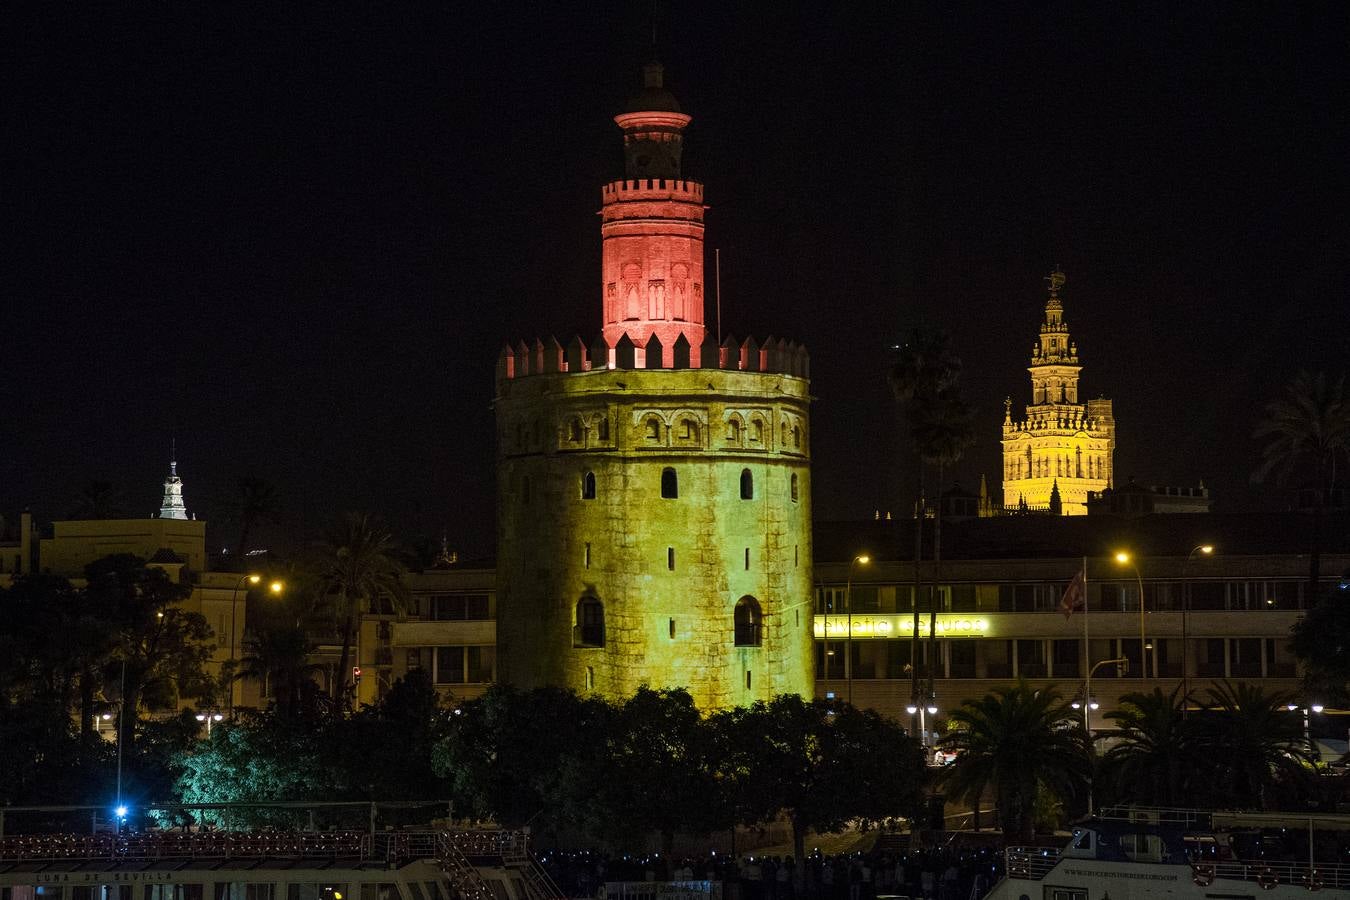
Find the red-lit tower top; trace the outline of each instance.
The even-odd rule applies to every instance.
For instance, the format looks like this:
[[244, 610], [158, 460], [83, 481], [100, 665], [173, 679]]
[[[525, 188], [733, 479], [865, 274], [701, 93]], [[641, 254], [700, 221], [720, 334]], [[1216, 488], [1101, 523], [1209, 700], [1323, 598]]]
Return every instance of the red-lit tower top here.
[[682, 333], [695, 349], [704, 341], [703, 184], [681, 178], [682, 132], [691, 120], [663, 85], [663, 67], [655, 61], [644, 67], [644, 88], [614, 120], [624, 130], [625, 180], [611, 182], [602, 189], [602, 258], [603, 334], [612, 348], [625, 333], [637, 347], [644, 347], [652, 334], [658, 335], [669, 367], [674, 343]]

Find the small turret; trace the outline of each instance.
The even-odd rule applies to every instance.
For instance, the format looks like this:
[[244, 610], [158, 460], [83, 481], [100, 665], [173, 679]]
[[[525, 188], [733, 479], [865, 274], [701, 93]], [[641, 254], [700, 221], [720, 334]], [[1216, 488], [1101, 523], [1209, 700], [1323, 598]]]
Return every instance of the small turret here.
[[176, 471], [176, 448], [171, 447], [170, 472], [164, 482], [164, 490], [159, 517], [184, 520], [189, 519], [183, 496], [183, 483]]

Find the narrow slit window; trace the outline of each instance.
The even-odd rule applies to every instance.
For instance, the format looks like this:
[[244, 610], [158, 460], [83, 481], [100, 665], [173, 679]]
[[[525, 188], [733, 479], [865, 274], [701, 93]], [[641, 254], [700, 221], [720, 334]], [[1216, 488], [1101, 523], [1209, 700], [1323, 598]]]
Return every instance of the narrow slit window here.
[[585, 568], [589, 569], [591, 565], [591, 543], [586, 541], [584, 549], [584, 562]]
[[672, 499], [678, 498], [678, 481], [676, 471], [672, 468], [666, 468], [662, 470], [661, 481], [661, 498]]
[[753, 476], [750, 469], [746, 468], [742, 470], [740, 477], [740, 495], [742, 500], [752, 500], [754, 495]]
[[593, 472], [588, 471], [584, 473], [582, 480], [581, 491], [582, 500], [592, 500], [596, 498], [596, 478]]
[[744, 567], [747, 572], [750, 568], [750, 548], [746, 547], [744, 553]]
[[667, 560], [668, 570], [674, 571], [675, 567], [675, 551], [673, 547], [668, 547]]
[[673, 640], [676, 634], [676, 627], [674, 618], [670, 618], [668, 621], [668, 628], [669, 638]]
[[799, 476], [795, 473], [790, 476], [790, 495], [792, 502], [797, 502], [799, 495]]

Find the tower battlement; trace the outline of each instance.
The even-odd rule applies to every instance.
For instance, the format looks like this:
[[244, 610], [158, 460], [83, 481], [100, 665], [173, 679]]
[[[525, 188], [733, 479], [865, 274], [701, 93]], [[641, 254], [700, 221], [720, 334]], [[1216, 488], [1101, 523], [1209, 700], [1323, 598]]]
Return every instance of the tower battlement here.
[[769, 337], [761, 344], [752, 337], [739, 342], [730, 335], [719, 345], [710, 333], [698, 347], [693, 346], [681, 335], [667, 353], [659, 338], [653, 334], [641, 348], [624, 334], [613, 348], [600, 335], [588, 346], [577, 335], [565, 348], [552, 335], [546, 342], [536, 338], [531, 344], [520, 340], [515, 346], [505, 345], [498, 357], [496, 373], [497, 382], [536, 375], [582, 373], [594, 370], [633, 369], [669, 370], [710, 369], [780, 374], [809, 379], [809, 356], [803, 344]]
[[605, 205], [627, 201], [673, 200], [703, 204], [704, 187], [700, 182], [689, 180], [658, 178], [660, 179], [635, 179], [617, 180], [602, 186], [602, 201]]

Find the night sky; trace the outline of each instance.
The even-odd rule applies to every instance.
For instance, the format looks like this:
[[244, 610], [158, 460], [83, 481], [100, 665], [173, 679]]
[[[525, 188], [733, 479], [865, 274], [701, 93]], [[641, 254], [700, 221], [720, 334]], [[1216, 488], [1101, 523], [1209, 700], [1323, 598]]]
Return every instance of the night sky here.
[[[152, 513], [174, 437], [190, 510], [219, 525], [213, 543], [233, 542], [229, 496], [240, 476], [259, 475], [279, 485], [284, 517], [263, 539], [283, 546], [318, 532], [343, 509], [374, 510], [408, 541], [442, 532], [467, 556], [493, 551], [493, 362], [505, 339], [596, 334], [600, 324], [599, 185], [622, 174], [618, 113], [651, 52], [651, 5], [640, 3], [258, 5], [153, 4], [79, 12], [43, 4], [8, 12], [0, 52], [3, 104], [4, 415], [0, 417], [0, 514], [61, 518], [89, 480], [115, 482], [130, 514]], [[894, 508], [909, 468], [884, 380], [888, 344], [917, 323], [947, 327], [966, 363], [965, 393], [980, 415], [979, 441], [956, 475], [969, 487], [985, 472], [997, 488], [1003, 396], [1028, 399], [1027, 361], [1044, 305], [1044, 277], [1057, 263], [1068, 274], [1064, 311], [1084, 365], [1082, 394], [1116, 399], [1118, 480], [1212, 486], [1219, 511], [1280, 505], [1279, 496], [1247, 486], [1258, 450], [1249, 436], [1260, 408], [1299, 367], [1344, 372], [1350, 311], [1346, 8], [1285, 4], [957, 4], [945, 7], [660, 2], [656, 52], [692, 124], [686, 138], [686, 173], [708, 185], [708, 250], [722, 248], [724, 332], [801, 339], [812, 351], [814, 496], [817, 518], [860, 518]]]

